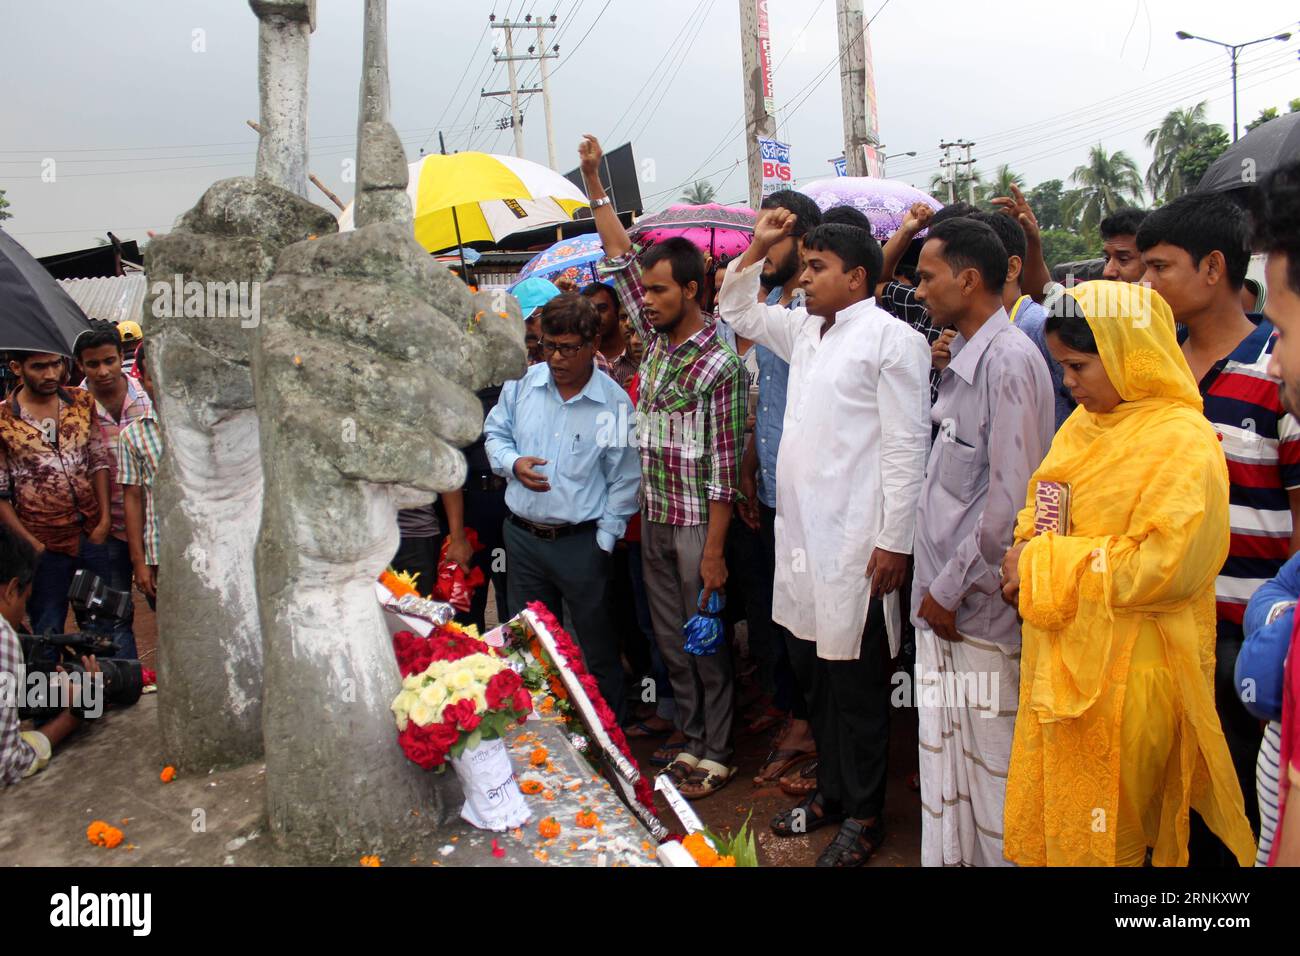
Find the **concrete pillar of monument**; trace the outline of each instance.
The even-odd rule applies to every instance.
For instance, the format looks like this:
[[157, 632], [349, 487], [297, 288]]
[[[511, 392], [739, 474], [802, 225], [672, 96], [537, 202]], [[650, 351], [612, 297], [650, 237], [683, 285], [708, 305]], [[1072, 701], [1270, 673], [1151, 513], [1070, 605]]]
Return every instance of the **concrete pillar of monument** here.
[[396, 513], [463, 485], [466, 466], [459, 449], [481, 433], [482, 411], [474, 389], [524, 372], [523, 327], [515, 300], [504, 316], [477, 309], [466, 287], [415, 242], [406, 196], [406, 158], [388, 121], [382, 0], [367, 0], [355, 231], [296, 243], [283, 251], [264, 292], [253, 357], [253, 378], [261, 438], [264, 497], [256, 560], [265, 662], [263, 721], [268, 819], [275, 838], [313, 855], [338, 858], [365, 853], [390, 853], [436, 829], [444, 812], [443, 788], [455, 789], [454, 776], [423, 773], [399, 749], [390, 705], [401, 685], [392, 646], [374, 594], [374, 581], [398, 549]]

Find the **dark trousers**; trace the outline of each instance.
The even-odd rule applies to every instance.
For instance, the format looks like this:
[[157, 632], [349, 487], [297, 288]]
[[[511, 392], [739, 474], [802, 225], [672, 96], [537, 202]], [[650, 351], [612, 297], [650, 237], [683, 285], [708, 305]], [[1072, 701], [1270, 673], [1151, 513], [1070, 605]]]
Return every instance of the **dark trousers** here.
[[607, 704], [621, 723], [624, 717], [625, 705], [618, 638], [610, 624], [609, 607], [611, 556], [598, 546], [595, 527], [551, 540], [541, 538], [508, 522], [503, 529], [511, 567], [507, 584], [509, 617], [519, 613], [532, 601], [540, 601], [558, 617], [562, 602], [567, 606], [568, 616], [587, 669], [595, 679]]
[[775, 547], [774, 526], [776, 511], [759, 502], [760, 521], [759, 538], [755, 545], [757, 571], [751, 588], [748, 608], [750, 641], [762, 649], [760, 659], [760, 674], [766, 660], [770, 668], [773, 691], [773, 704], [778, 710], [788, 711], [794, 719], [807, 720], [809, 716], [807, 704], [792, 667], [788, 653], [788, 641], [791, 637], [786, 629], [772, 620], [773, 587], [775, 568]]
[[[116, 644], [116, 657], [135, 659], [138, 655], [132, 628], [134, 607], [130, 599], [132, 584], [132, 567], [127, 544], [111, 536], [101, 545], [92, 544], [83, 534], [76, 556], [45, 551], [40, 558], [27, 604], [29, 623], [34, 634], [63, 633], [69, 607], [68, 590], [77, 571], [84, 569], [101, 578], [105, 586], [128, 593], [126, 611], [120, 623], [109, 629], [98, 628], [111, 636]], [[78, 625], [85, 630], [95, 625], [79, 611], [77, 617]]]
[[424, 597], [430, 597], [437, 580], [437, 572], [440, 553], [445, 535], [413, 537], [403, 536], [400, 541], [398, 550], [390, 563], [394, 571], [418, 574], [416, 585], [418, 593]]
[[807, 701], [818, 755], [818, 788], [827, 811], [862, 820], [880, 817], [883, 810], [889, 741], [890, 658], [881, 601], [872, 600], [858, 660], [830, 661], [817, 657], [816, 643], [792, 637], [787, 640], [790, 661]]
[[[509, 512], [505, 506], [505, 490], [481, 490], [466, 488], [464, 492], [464, 525], [476, 531], [481, 547], [474, 555], [471, 566], [482, 571], [486, 583], [473, 592], [466, 622], [476, 624], [480, 633], [486, 633], [486, 611], [489, 580], [494, 589], [498, 621], [503, 623], [512, 616], [509, 612], [506, 547], [503, 535], [503, 525]], [[553, 613], [559, 615], [560, 608], [553, 608]]]
[[[1244, 641], [1244, 634], [1239, 626], [1221, 621], [1218, 625], [1214, 687], [1216, 709], [1238, 780], [1242, 790], [1246, 815], [1255, 834], [1260, 832], [1259, 808], [1256, 781], [1256, 764], [1263, 736], [1262, 724], [1246, 710], [1238, 695], [1234, 677], [1235, 663]], [[1189, 866], [1230, 867], [1238, 866], [1235, 857], [1209, 829], [1200, 816], [1192, 811], [1189, 835]]]

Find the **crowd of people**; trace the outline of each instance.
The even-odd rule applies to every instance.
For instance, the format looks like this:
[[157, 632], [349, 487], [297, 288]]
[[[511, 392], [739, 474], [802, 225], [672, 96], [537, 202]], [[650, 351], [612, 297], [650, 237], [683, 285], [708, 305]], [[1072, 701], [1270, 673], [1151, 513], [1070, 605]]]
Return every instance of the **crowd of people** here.
[[[890, 727], [899, 720], [898, 673], [908, 678], [904, 707], [917, 718], [922, 862], [927, 865], [1300, 865], [1300, 818], [1286, 816], [1287, 791], [1300, 776], [1300, 642], [1293, 640], [1300, 568], [1300, 163], [1280, 170], [1255, 188], [1251, 215], [1223, 196], [1190, 194], [1151, 211], [1121, 209], [1101, 222], [1103, 279], [1053, 283], [1032, 209], [1017, 190], [985, 212], [965, 203], [914, 206], [882, 247], [863, 214], [785, 189], [765, 197], [746, 252], [717, 262], [683, 237], [636, 247], [603, 191], [598, 141], [586, 136], [578, 153], [603, 253], [594, 283], [573, 291], [521, 289], [530, 366], [521, 378], [481, 391], [484, 433], [468, 450], [465, 486], [398, 517], [401, 544], [391, 563], [429, 593], [444, 560], [484, 575], [462, 619], [486, 630], [490, 592], [500, 621], [538, 600], [565, 618], [605, 698], [631, 736], [658, 740], [652, 760], [686, 798], [704, 800], [734, 782], [737, 734], [772, 734], [771, 748], [753, 782], [778, 785], [796, 802], [769, 822], [780, 838], [836, 827], [818, 866], [862, 866], [882, 844]], [[73, 362], [52, 353], [11, 354], [12, 389], [0, 407], [0, 672], [22, 672], [16, 629], [61, 633], [73, 574], [83, 569], [154, 604], [161, 538], [151, 487], [163, 450], [139, 326], [98, 323], [75, 342]], [[31, 731], [6, 707], [0, 718], [0, 781], [8, 785], [40, 769], [78, 721], [72, 709]], [[683, 638], [687, 621], [720, 605], [730, 641], [715, 653], [693, 653]], [[116, 656], [136, 657], [130, 608], [111, 628]], [[1267, 297], [1245, 283], [1252, 247], [1266, 256]]]
[[[501, 505], [499, 612], [504, 619], [536, 599], [564, 612], [604, 693], [632, 736], [664, 738], [652, 758], [689, 799], [705, 799], [735, 780], [735, 736], [772, 731], [774, 744], [754, 783], [777, 783], [798, 802], [769, 822], [779, 837], [837, 827], [818, 865], [861, 866], [883, 843], [888, 748], [900, 665], [913, 680], [905, 705], [917, 715], [922, 862], [928, 865], [1232, 865], [1300, 861], [1300, 826], [1284, 827], [1285, 794], [1297, 766], [1291, 637], [1300, 565], [1292, 565], [1300, 495], [1299, 399], [1300, 165], [1258, 185], [1254, 218], [1228, 198], [1193, 193], [1154, 210], [1121, 209], [1102, 222], [1103, 279], [1063, 285], [1051, 281], [1032, 209], [1018, 191], [983, 211], [964, 203], [915, 206], [882, 248], [864, 215], [786, 190], [765, 197], [748, 250], [730, 262], [713, 261], [683, 237], [637, 248], [609, 204], [597, 173], [601, 147], [587, 136], [578, 152], [604, 254], [595, 283], [528, 303], [529, 371], [489, 396], [482, 448], [470, 450], [470, 487], [494, 487]], [[706, 656], [687, 651], [682, 628], [724, 592], [735, 646]], [[1267, 300], [1245, 281], [1253, 245], [1267, 257]], [[463, 534], [465, 506], [445, 503], [452, 534]], [[470, 555], [489, 572], [494, 547]]]

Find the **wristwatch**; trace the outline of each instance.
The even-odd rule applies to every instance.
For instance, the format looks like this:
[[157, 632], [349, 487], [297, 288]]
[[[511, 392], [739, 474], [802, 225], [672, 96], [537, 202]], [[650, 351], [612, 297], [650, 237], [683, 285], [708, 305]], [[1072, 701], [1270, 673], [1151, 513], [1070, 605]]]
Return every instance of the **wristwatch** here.
[[613, 201], [607, 196], [590, 201], [590, 207], [593, 209], [608, 205]]

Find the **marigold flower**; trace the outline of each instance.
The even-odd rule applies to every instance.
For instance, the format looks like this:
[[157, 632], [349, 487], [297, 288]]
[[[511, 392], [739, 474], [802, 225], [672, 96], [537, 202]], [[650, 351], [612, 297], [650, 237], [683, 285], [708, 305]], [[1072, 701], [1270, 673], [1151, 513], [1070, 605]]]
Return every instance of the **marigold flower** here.
[[520, 788], [523, 793], [529, 795], [534, 795], [539, 793], [544, 789], [542, 783], [536, 780], [526, 779], [520, 782]]
[[734, 856], [720, 856], [717, 861], [712, 865], [715, 867], [735, 867], [736, 865]]
[[595, 828], [600, 822], [596, 813], [590, 810], [585, 810], [579, 812], [576, 816], [576, 822], [579, 827], [586, 828]]
[[704, 867], [711, 867], [717, 864], [719, 857], [716, 851], [708, 842], [702, 833], [697, 831], [688, 835], [682, 840], [682, 844], [699, 866]]
[[122, 831], [100, 820], [95, 820], [87, 827], [87, 838], [92, 844], [108, 848], [113, 848], [119, 845], [124, 837]]
[[169, 765], [164, 768], [160, 774], [160, 780], [164, 783], [168, 783], [175, 779], [176, 771], [174, 767]]
[[538, 828], [538, 832], [541, 837], [545, 839], [553, 839], [559, 836], [561, 829], [561, 825], [552, 817], [547, 817], [539, 822]]
[[546, 748], [538, 746], [530, 754], [530, 764], [533, 766], [541, 766], [547, 762], [549, 754]]
[[363, 867], [377, 867], [381, 866], [381, 861], [379, 856], [375, 855], [365, 855], [360, 858], [360, 865]]

